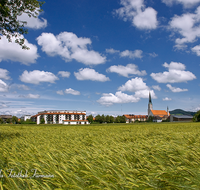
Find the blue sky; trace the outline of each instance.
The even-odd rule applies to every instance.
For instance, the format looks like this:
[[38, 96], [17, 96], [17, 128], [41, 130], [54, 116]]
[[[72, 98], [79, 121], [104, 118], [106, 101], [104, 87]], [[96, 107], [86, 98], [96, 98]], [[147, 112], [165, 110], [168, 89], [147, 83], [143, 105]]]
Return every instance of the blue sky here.
[[159, 110], [166, 110], [167, 106], [172, 110], [178, 108], [191, 111], [196, 111], [200, 109], [200, 102], [199, 98], [200, 90], [200, 0], [104, 0], [100, 1], [86, 0], [62, 0], [58, 1], [48, 0], [42, 7], [43, 11], [37, 19], [29, 18], [25, 15], [20, 16], [19, 20], [27, 21], [28, 34], [24, 36], [26, 40], [26, 44], [31, 50], [23, 50], [15, 43], [8, 43], [4, 36], [0, 41], [0, 114], [10, 114], [14, 115], [35, 114], [39, 111], [48, 110], [87, 110], [87, 115], [92, 114], [120, 115], [125, 114], [147, 114], [148, 96], [150, 90], [152, 96], [153, 108]]

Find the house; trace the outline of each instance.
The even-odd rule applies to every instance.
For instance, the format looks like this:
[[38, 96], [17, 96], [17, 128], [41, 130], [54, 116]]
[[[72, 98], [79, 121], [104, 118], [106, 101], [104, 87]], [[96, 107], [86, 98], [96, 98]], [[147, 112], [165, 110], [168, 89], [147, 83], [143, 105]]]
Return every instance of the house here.
[[2, 122], [6, 123], [8, 119], [9, 120], [11, 121], [12, 117], [12, 115], [0, 115], [0, 118], [4, 121]]
[[170, 115], [170, 122], [192, 122], [193, 116], [185, 115]]
[[131, 123], [137, 121], [146, 121], [148, 117], [147, 115], [136, 115], [131, 114], [127, 115], [124, 115], [126, 120], [126, 123]]
[[22, 120], [26, 121], [27, 119], [31, 119], [31, 115], [25, 115], [21, 117], [21, 121]]
[[150, 116], [153, 117], [153, 121], [155, 122], [159, 122], [169, 119], [170, 114], [169, 111], [168, 107], [167, 106], [167, 111], [163, 110], [153, 110], [153, 106], [151, 98], [151, 95], [149, 91], [149, 96], [148, 111], [148, 119]]
[[86, 119], [86, 111], [79, 111], [61, 110], [50, 110], [46, 111], [38, 112], [38, 114], [31, 117], [32, 118], [30, 119], [38, 124], [40, 124], [42, 120], [46, 124], [74, 124], [72, 125], [81, 124], [89, 124], [89, 123]]

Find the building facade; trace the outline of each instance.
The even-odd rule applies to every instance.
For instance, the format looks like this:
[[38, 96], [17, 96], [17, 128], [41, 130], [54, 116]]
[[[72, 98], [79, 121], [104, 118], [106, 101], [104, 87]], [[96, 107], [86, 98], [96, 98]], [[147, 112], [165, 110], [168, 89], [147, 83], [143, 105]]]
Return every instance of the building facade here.
[[25, 115], [21, 117], [21, 121], [22, 120], [26, 121], [27, 119], [31, 119], [31, 115]]
[[131, 114], [127, 115], [124, 115], [126, 119], [126, 123], [132, 123], [136, 121], [146, 121], [148, 117], [147, 115], [136, 115]]
[[89, 124], [89, 123], [86, 119], [86, 111], [79, 111], [61, 110], [47, 110], [49, 111], [44, 110], [46, 111], [38, 112], [38, 114], [31, 117], [31, 120], [39, 124], [42, 122], [43, 122], [46, 124], [71, 124], [75, 125], [80, 124]]

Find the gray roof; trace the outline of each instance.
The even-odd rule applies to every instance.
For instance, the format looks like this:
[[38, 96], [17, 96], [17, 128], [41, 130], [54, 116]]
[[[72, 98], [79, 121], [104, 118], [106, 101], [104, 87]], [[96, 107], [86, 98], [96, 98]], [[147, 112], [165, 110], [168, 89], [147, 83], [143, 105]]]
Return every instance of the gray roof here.
[[178, 118], [188, 119], [192, 119], [193, 117], [194, 116], [184, 115], [172, 115], [173, 117]]

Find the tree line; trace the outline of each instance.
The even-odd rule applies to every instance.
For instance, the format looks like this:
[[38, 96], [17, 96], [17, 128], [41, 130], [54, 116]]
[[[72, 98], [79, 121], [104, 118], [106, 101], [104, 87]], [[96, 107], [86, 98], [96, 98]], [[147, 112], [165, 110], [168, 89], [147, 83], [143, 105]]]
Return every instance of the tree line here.
[[88, 116], [87, 120], [91, 123], [126, 123], [126, 121], [125, 116], [119, 116], [115, 117], [107, 115], [100, 115], [98, 114], [95, 118], [91, 115]]

